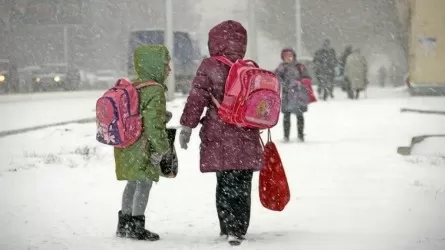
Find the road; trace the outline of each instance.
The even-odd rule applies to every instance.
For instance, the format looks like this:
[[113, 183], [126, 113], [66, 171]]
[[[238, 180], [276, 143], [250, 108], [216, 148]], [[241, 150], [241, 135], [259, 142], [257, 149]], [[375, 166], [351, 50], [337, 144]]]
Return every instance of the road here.
[[[105, 92], [102, 90], [96, 90], [94, 91], [60, 92], [37, 93], [29, 94], [7, 95], [0, 95], [0, 117], [5, 117], [0, 124], [0, 135], [13, 131], [27, 131], [59, 123], [63, 123], [71, 121], [89, 119], [95, 117], [95, 108], [96, 100]], [[182, 94], [176, 94], [177, 99], [173, 102], [168, 103], [168, 107], [175, 107], [183, 102]]]
[[100, 96], [103, 91], [81, 91], [79, 92], [64, 92], [42, 93], [11, 95], [4, 95], [0, 96], [0, 116], [5, 118], [0, 124], [0, 132], [10, 130], [26, 128], [71, 120], [89, 118], [94, 116], [95, 105], [96, 99]]

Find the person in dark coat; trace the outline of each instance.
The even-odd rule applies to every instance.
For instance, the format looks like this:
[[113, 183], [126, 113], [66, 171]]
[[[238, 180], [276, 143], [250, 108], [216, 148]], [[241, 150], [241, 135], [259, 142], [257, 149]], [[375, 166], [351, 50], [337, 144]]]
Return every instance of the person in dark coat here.
[[350, 45], [348, 46], [347, 46], [342, 54], [339, 59], [339, 63], [342, 68], [343, 70], [346, 64], [347, 58], [350, 54], [352, 54], [353, 47]]
[[291, 121], [291, 114], [295, 114], [297, 118], [297, 123], [298, 137], [300, 141], [304, 141], [304, 118], [303, 114], [308, 111], [308, 105], [310, 101], [310, 93], [305, 87], [297, 83], [302, 77], [309, 77], [309, 74], [304, 65], [296, 61], [296, 54], [294, 50], [290, 48], [286, 48], [282, 50], [281, 55], [282, 63], [280, 63], [275, 72], [280, 81], [282, 88], [282, 105], [281, 110], [283, 114], [284, 141], [287, 142], [289, 141]]
[[348, 98], [352, 99], [353, 98], [350, 94], [350, 88], [351, 88], [349, 79], [344, 75], [344, 72], [348, 56], [352, 54], [353, 47], [350, 45], [348, 45], [342, 54], [339, 59], [339, 65], [341, 69], [340, 75], [344, 76], [343, 77], [342, 90], [348, 93]]
[[[200, 149], [200, 172], [216, 172], [217, 181], [216, 192], [216, 205], [220, 227], [220, 235], [227, 238], [230, 244], [237, 245], [243, 240], [249, 226], [251, 203], [251, 190], [253, 171], [262, 169], [262, 149], [259, 130], [243, 128], [223, 122], [217, 114], [217, 108], [212, 101], [211, 94], [220, 102], [222, 102], [226, 80], [230, 67], [210, 57], [204, 59], [198, 69], [190, 92], [181, 117], [180, 122], [183, 127], [181, 131], [179, 140], [182, 148], [186, 150], [193, 129], [201, 122], [202, 126], [199, 135], [201, 140]], [[210, 30], [208, 44], [210, 56], [224, 56], [233, 62], [244, 57], [247, 44], [247, 33], [244, 27], [236, 21], [228, 20], [217, 25]], [[203, 119], [201, 116], [205, 108], [207, 109]]]
[[387, 75], [387, 71], [386, 67], [382, 65], [379, 69], [378, 72], [379, 85], [382, 87], [385, 87], [386, 83]]
[[329, 97], [334, 98], [333, 91], [334, 85], [335, 69], [337, 62], [335, 49], [331, 47], [329, 38], [324, 40], [322, 48], [321, 48], [315, 52], [314, 61], [315, 68], [315, 72], [317, 79], [319, 85], [317, 91], [320, 96], [321, 94], [324, 101]]

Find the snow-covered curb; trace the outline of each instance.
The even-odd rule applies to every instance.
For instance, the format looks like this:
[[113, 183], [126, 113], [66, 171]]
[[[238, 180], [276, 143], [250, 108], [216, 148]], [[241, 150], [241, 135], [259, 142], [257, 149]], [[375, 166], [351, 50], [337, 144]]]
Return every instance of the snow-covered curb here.
[[59, 126], [63, 126], [65, 125], [78, 123], [78, 124], [95, 122], [97, 118], [86, 118], [84, 119], [80, 119], [63, 122], [60, 122], [42, 125], [25, 128], [13, 130], [3, 131], [0, 132], [0, 138], [7, 136], [23, 133], [34, 131], [47, 128]]

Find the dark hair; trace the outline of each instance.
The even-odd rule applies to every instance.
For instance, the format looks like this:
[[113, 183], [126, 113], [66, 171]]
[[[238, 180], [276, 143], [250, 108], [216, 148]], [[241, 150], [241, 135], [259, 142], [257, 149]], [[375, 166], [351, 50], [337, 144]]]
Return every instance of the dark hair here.
[[295, 61], [296, 59], [296, 55], [295, 51], [291, 48], [284, 48], [283, 50], [282, 48], [281, 55], [281, 59], [284, 60], [284, 58], [283, 54], [286, 52], [291, 52], [293, 55]]

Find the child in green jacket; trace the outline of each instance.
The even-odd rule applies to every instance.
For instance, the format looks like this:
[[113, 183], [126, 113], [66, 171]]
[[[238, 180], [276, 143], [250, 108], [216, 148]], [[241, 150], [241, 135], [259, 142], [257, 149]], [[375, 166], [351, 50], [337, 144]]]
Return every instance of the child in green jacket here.
[[116, 235], [120, 237], [125, 237], [152, 241], [159, 240], [159, 235], [146, 229], [145, 228], [145, 212], [147, 205], [150, 191], [153, 183], [158, 181], [161, 173], [160, 164], [162, 157], [168, 153], [170, 149], [166, 131], [166, 122], [167, 117], [165, 92], [167, 89], [165, 81], [170, 72], [169, 64], [170, 60], [169, 53], [166, 47], [161, 45], [141, 45], [135, 49], [134, 56], [134, 65], [137, 76], [137, 80], [133, 84], [137, 86], [138, 84], [149, 81], [156, 81], [160, 85], [153, 85], [139, 89], [140, 107], [140, 112], [143, 118], [143, 133], [140, 139], [128, 148], [123, 149], [117, 148], [114, 149], [114, 154], [116, 166], [116, 176], [118, 180], [126, 180], [128, 181], [123, 194], [122, 201], [122, 208], [119, 212], [118, 226]]

